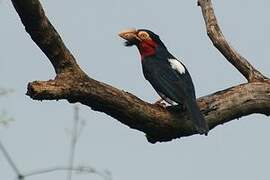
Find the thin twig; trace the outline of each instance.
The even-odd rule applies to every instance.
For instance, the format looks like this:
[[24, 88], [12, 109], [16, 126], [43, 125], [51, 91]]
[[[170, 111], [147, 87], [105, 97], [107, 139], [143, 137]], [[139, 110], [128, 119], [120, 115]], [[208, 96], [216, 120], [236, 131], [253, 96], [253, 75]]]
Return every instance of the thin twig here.
[[64, 166], [58, 166], [47, 168], [36, 170], [26, 173], [21, 173], [2, 143], [0, 142], [0, 149], [2, 152], [7, 161], [15, 173], [16, 175], [16, 179], [21, 180], [25, 179], [27, 177], [44, 174], [59, 171], [67, 171], [68, 173], [67, 179], [71, 180], [72, 178], [72, 174], [74, 171], [80, 173], [92, 173], [97, 175], [105, 179], [106, 180], [110, 180], [112, 179], [110, 174], [106, 171], [102, 172], [95, 169], [89, 166], [82, 166], [74, 167], [75, 148], [79, 137], [81, 128], [79, 130], [79, 121], [80, 123], [79, 114], [79, 107], [75, 105], [74, 110], [74, 122], [72, 132], [71, 146], [69, 160], [69, 165], [68, 167]]
[[71, 167], [61, 166], [56, 166], [54, 167], [46, 168], [33, 171], [32, 172], [24, 173], [24, 177], [28, 177], [38, 175], [49, 173], [55, 172], [58, 171], [72, 171], [79, 172], [90, 173], [94, 173], [99, 175], [102, 174], [98, 172], [98, 171], [91, 167], [87, 166], [81, 166], [70, 168]]
[[74, 162], [75, 152], [77, 142], [78, 138], [78, 133], [79, 117], [79, 109], [78, 105], [75, 105], [74, 108], [74, 121], [73, 128], [71, 134], [71, 143], [70, 147], [69, 162], [68, 161], [69, 169], [70, 169], [67, 174], [67, 180], [71, 180], [72, 178], [72, 174], [73, 170], [72, 172]]
[[12, 159], [11, 157], [5, 148], [1, 141], [0, 142], [0, 149], [2, 152], [7, 161], [11, 167], [18, 178], [19, 179], [23, 179], [24, 176], [21, 174], [18, 168], [15, 163]]
[[82, 133], [84, 128], [85, 128], [86, 124], [86, 120], [81, 117], [80, 118], [80, 125], [78, 129], [77, 139], [79, 139]]

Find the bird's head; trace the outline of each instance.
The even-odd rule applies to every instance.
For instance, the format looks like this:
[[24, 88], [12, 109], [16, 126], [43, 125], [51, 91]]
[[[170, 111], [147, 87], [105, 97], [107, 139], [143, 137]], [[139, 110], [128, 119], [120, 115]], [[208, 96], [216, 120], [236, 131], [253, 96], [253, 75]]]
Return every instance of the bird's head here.
[[128, 46], [133, 46], [133, 45], [137, 46], [138, 49], [141, 55], [142, 59], [146, 57], [155, 55], [156, 54], [158, 49], [162, 49], [166, 50], [166, 48], [162, 41], [160, 39], [158, 35], [149, 30], [143, 29], [137, 29], [139, 30], [133, 29], [129, 29], [121, 32], [119, 34], [120, 37], [126, 40], [125, 45]]

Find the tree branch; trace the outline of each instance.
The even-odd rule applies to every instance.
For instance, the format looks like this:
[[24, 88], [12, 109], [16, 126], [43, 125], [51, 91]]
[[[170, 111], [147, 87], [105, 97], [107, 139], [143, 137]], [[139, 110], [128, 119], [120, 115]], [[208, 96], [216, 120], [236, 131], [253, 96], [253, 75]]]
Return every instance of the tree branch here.
[[[27, 95], [36, 100], [54, 100], [65, 99], [72, 103], [79, 102], [90, 107], [94, 110], [106, 113], [129, 127], [145, 132], [149, 142], [168, 141], [172, 139], [191, 135], [197, 133], [188, 117], [186, 112], [181, 112], [177, 106], [172, 106], [165, 109], [143, 101], [137, 97], [131, 94], [90, 78], [80, 69], [72, 55], [64, 45], [60, 37], [45, 15], [43, 10], [38, 0], [12, 0], [13, 3], [27, 31], [35, 42], [49, 58], [57, 74], [55, 80], [43, 81], [35, 81], [28, 84], [28, 88]], [[250, 79], [252, 83], [239, 85], [198, 99], [198, 103], [211, 129], [218, 125], [240, 117], [254, 113], [270, 114], [270, 84], [269, 79], [258, 83], [251, 80], [261, 77], [259, 72], [254, 75], [249, 75], [250, 71], [245, 68], [240, 68]], [[240, 66], [247, 63], [240, 63]], [[237, 59], [232, 59], [233, 62]], [[235, 62], [236, 66], [239, 63]]]
[[[37, 81], [29, 84], [28, 94], [34, 99], [39, 100], [67, 99], [70, 102], [80, 102], [88, 106], [97, 111], [104, 112], [132, 128], [145, 132], [150, 142], [163, 141], [168, 141], [174, 138], [195, 134], [196, 132], [188, 119], [186, 112], [180, 112], [177, 107], [168, 107], [167, 109], [163, 109], [157, 106], [145, 102], [131, 94], [103, 84], [97, 84], [90, 82], [74, 83], [72, 88], [61, 81], [56, 86], [46, 82]], [[270, 81], [266, 81], [264, 82], [256, 82], [239, 85], [198, 99], [198, 103], [211, 129], [218, 125], [240, 117], [254, 113], [261, 113], [266, 115], [270, 115]]]
[[[64, 73], [68, 71], [76, 71], [80, 69], [75, 60], [73, 56], [66, 47], [63, 42], [60, 36], [54, 28], [46, 16], [44, 11], [39, 1], [37, 0], [26, 0], [22, 1], [18, 0], [11, 0], [14, 6], [21, 19], [21, 20], [25, 27], [25, 29], [29, 34], [34, 42], [35, 42], [48, 58], [51, 62], [54, 67], [56, 74]], [[79, 72], [82, 73], [84, 72]]]
[[240, 55], [236, 50], [232, 48], [226, 40], [218, 24], [214, 11], [211, 0], [198, 0], [198, 4], [201, 8], [203, 17], [206, 25], [207, 34], [213, 43], [213, 44], [224, 56], [248, 81], [249, 82], [259, 81], [263, 81], [268, 78], [263, 75], [250, 64], [247, 59]]

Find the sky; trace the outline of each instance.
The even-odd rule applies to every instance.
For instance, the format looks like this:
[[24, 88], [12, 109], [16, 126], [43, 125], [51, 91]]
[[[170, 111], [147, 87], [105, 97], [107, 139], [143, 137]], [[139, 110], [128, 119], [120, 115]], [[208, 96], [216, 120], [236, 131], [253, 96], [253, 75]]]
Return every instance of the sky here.
[[[82, 69], [91, 77], [129, 92], [148, 102], [153, 102], [158, 99], [158, 95], [144, 78], [142, 73], [139, 55], [136, 48], [127, 48], [123, 46], [123, 40], [117, 36], [118, 32], [129, 27], [150, 29], [159, 35], [172, 54], [182, 60], [189, 70], [193, 79], [198, 97], [210, 94], [223, 89], [246, 82], [239, 72], [215, 49], [205, 33], [205, 28], [200, 8], [196, 6], [196, 1], [181, 1], [173, 0], [169, 1], [117, 0], [111, 1], [99, 0], [87, 1], [41, 0], [48, 17], [61, 36], [67, 46], [74, 55]], [[111, 172], [113, 180], [122, 180], [153, 179], [157, 180], [174, 179], [197, 180], [197, 179], [220, 180], [234, 179], [261, 180], [269, 179], [270, 156], [269, 131], [270, 124], [269, 117], [258, 114], [250, 115], [217, 127], [209, 132], [208, 137], [197, 135], [173, 140], [169, 142], [152, 144], [147, 142], [144, 133], [131, 129], [105, 114], [93, 111], [88, 107], [79, 104], [80, 119], [84, 120], [85, 124], [76, 148], [75, 166], [84, 165], [93, 167], [100, 171], [107, 170]], [[6, 97], [0, 97], [0, 109], [7, 111], [9, 117], [15, 119], [6, 127], [0, 127], [0, 139], [12, 157], [20, 171], [27, 173], [42, 168], [66, 165], [68, 160], [70, 141], [70, 135], [67, 131], [72, 128], [74, 105], [64, 101], [34, 101], [25, 95], [27, 83], [36, 80], [44, 80], [53, 79], [55, 75], [52, 67], [46, 57], [34, 43], [26, 32], [9, 0], [0, 0], [0, 20], [1, 24], [0, 33], [0, 87], [15, 90]], [[213, 1], [218, 21], [227, 40], [260, 71], [270, 77], [269, 44], [270, 36], [269, 9], [270, 1], [266, 0], [251, 1], [233, 0]], [[0, 152], [0, 179], [14, 179], [15, 175], [4, 157]], [[30, 180], [57, 180], [66, 178], [66, 172], [56, 172], [26, 178]], [[102, 180], [100, 176], [89, 174], [75, 174], [73, 180], [91, 179]]]

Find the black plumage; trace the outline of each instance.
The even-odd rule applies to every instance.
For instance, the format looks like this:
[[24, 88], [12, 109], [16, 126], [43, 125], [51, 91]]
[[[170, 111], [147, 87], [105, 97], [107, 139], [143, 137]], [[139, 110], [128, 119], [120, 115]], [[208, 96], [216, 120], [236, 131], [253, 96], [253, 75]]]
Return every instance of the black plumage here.
[[171, 104], [177, 103], [185, 106], [188, 111], [195, 126], [197, 130], [200, 134], [207, 134], [208, 130], [208, 126], [197, 104], [196, 99], [194, 87], [191, 77], [188, 71], [183, 63], [175, 58], [167, 49], [163, 42], [160, 40], [159, 36], [148, 30], [142, 29], [136, 31], [132, 38], [125, 38], [120, 35], [122, 37], [127, 40], [126, 46], [136, 45], [140, 52], [142, 59], [142, 65], [144, 77], [147, 79], [160, 96], [166, 101]]

